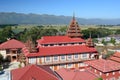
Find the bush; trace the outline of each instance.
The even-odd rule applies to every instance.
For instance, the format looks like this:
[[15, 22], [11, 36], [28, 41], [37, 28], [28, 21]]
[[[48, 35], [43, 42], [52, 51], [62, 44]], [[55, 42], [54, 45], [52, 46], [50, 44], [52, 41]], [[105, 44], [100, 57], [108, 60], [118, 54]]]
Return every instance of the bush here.
[[96, 78], [98, 79], [94, 79], [97, 80], [104, 80], [101, 78]]

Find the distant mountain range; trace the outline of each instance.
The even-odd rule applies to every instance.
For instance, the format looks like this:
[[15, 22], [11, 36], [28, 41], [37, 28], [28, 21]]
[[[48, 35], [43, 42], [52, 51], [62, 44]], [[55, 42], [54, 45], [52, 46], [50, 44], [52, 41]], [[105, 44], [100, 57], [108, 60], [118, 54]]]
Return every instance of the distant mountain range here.
[[[10, 12], [12, 13], [8, 12], [0, 12], [0, 24], [42, 24], [40, 25], [44, 24], [48, 24], [46, 25], [52, 24], [56, 24], [54, 25], [59, 24], [57, 25], [61, 24], [59, 25], [64, 24], [69, 24], [72, 18], [72, 16], [61, 16], [51, 15], [45, 14], [39, 15], [41, 14], [34, 14], [32, 13], [28, 14], [20, 13]], [[115, 25], [120, 24], [120, 18], [118, 19], [88, 19], [80, 18], [76, 18], [79, 24], [93, 24], [102, 25], [100, 24]]]

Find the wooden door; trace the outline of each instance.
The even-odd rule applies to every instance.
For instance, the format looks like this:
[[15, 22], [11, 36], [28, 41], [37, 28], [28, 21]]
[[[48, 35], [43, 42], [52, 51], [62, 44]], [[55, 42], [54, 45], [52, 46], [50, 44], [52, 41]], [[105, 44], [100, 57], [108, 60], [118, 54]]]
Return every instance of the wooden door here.
[[75, 63], [75, 68], [78, 68], [78, 63]]
[[58, 69], [56, 65], [54, 66], [54, 70], [57, 70]]
[[40, 57], [39, 62], [40, 60], [40, 64], [42, 64], [42, 59]]

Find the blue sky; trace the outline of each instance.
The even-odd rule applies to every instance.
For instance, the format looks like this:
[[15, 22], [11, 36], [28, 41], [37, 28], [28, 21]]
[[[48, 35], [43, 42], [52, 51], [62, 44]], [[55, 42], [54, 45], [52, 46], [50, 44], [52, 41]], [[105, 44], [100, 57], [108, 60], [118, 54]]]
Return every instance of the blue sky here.
[[25, 13], [29, 13], [46, 14], [59, 15], [72, 16], [73, 14], [74, 11], [76, 15], [76, 17], [85, 18], [106, 18], [104, 19], [109, 18], [120, 18], [120, 0], [0, 0], [0, 12], [10, 12]]

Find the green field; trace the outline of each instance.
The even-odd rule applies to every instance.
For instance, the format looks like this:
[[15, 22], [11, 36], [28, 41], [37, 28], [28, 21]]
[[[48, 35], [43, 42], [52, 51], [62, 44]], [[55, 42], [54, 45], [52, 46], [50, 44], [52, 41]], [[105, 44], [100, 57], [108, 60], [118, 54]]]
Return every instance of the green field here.
[[[25, 28], [29, 30], [34, 27], [40, 26], [38, 25], [19, 25], [17, 26], [12, 26], [13, 31], [17, 33], [24, 30]], [[63, 28], [67, 29], [69, 25], [44, 25], [45, 30], [46, 29], [53, 28], [58, 30], [62, 28]], [[81, 29], [84, 30], [90, 28], [98, 28], [102, 26], [90, 25], [80, 25]], [[115, 30], [120, 29], [120, 26], [114, 26], [112, 27], [109, 26], [105, 27], [101, 27], [103, 28], [112, 29], [110, 30]]]

